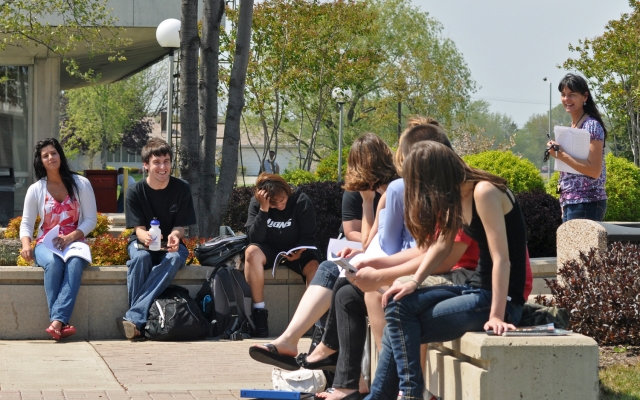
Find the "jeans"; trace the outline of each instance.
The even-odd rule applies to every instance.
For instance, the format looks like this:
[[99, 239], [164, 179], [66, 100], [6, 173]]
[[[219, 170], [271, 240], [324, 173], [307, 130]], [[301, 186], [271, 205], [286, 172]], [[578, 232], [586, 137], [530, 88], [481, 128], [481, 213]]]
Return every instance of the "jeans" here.
[[601, 201], [573, 204], [567, 204], [563, 206], [563, 223], [573, 219], [587, 219], [595, 221], [603, 221], [606, 212], [607, 204], [607, 200], [599, 200]]
[[142, 330], [147, 321], [149, 309], [154, 300], [167, 288], [180, 268], [184, 266], [189, 253], [187, 248], [181, 243], [177, 252], [156, 252], [136, 249], [136, 241], [129, 244], [128, 249], [130, 259], [127, 263], [128, 269], [127, 278], [129, 309], [126, 313], [124, 319], [133, 322], [139, 330]]
[[[385, 318], [387, 322], [382, 341], [382, 346], [375, 378], [370, 394], [365, 400], [381, 399], [395, 399], [400, 389], [403, 393], [403, 399], [422, 399], [424, 388], [424, 382], [420, 360], [420, 343], [442, 342], [456, 339], [471, 331], [483, 331], [483, 327], [489, 318], [492, 293], [486, 290], [473, 288], [466, 286], [437, 286], [420, 289], [398, 301], [391, 301], [385, 309]], [[506, 323], [518, 324], [523, 306], [507, 301], [505, 316]]]
[[36, 264], [44, 269], [44, 286], [48, 304], [50, 321], [59, 321], [66, 325], [69, 321], [75, 305], [77, 295], [80, 287], [83, 270], [90, 262], [78, 257], [70, 257], [66, 263], [60, 257], [55, 255], [43, 245], [40, 244], [35, 247], [34, 255]]
[[[339, 276], [340, 271], [336, 264], [331, 261], [323, 261], [319, 266], [313, 278], [308, 285], [312, 285], [321, 286], [332, 291]], [[314, 324], [320, 328], [324, 328], [326, 322], [328, 311]]]
[[329, 313], [322, 342], [328, 347], [339, 352], [333, 384], [334, 388], [358, 389], [361, 370], [361, 365], [366, 338], [367, 322], [367, 310], [364, 300], [364, 293], [354, 286], [345, 278], [339, 278], [334, 288], [331, 307]]

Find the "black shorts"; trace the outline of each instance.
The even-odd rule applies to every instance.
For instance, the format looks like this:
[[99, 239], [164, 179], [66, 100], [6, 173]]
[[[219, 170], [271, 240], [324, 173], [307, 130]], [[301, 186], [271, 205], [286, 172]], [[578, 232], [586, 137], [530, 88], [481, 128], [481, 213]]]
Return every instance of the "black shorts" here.
[[[282, 259], [279, 265], [283, 265], [300, 275], [304, 278], [302, 271], [309, 262], [314, 260], [318, 262], [318, 264], [322, 262], [321, 254], [317, 250], [309, 249], [305, 249], [300, 258], [294, 261], [287, 261], [286, 259]], [[258, 247], [262, 251], [266, 258], [266, 263], [264, 266], [264, 270], [272, 270], [274, 262], [279, 252], [290, 250], [288, 249], [280, 249], [276, 248], [271, 245], [263, 243], [253, 243], [249, 244]]]

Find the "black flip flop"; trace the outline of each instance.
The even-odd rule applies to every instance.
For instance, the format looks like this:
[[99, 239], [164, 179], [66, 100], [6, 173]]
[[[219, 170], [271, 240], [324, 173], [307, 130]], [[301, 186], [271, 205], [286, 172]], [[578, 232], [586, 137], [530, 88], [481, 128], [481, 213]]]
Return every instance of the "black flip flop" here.
[[275, 366], [284, 370], [293, 371], [299, 370], [300, 367], [296, 361], [295, 357], [291, 356], [281, 355], [273, 344], [263, 344], [268, 350], [253, 346], [249, 348], [249, 353], [250, 357], [259, 362]]

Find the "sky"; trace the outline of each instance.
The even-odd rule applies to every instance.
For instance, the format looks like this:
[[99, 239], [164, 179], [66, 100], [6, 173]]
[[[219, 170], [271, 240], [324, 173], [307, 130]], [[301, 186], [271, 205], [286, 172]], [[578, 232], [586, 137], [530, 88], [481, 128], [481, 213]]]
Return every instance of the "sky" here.
[[508, 115], [522, 128], [532, 114], [549, 113], [549, 84], [542, 79], [547, 76], [552, 84], [552, 107], [560, 103], [557, 84], [567, 71], [556, 68], [570, 57], [576, 57], [577, 53], [568, 51], [568, 44], [577, 45], [579, 39], [592, 38], [603, 34], [605, 26], [609, 20], [620, 18], [621, 14], [631, 10], [627, 0], [546, 0], [525, 1], [521, 0], [412, 0], [413, 4], [429, 14], [443, 25], [442, 35], [454, 41], [465, 60], [480, 89], [472, 95], [472, 100], [483, 99], [490, 102], [492, 112], [499, 112]]

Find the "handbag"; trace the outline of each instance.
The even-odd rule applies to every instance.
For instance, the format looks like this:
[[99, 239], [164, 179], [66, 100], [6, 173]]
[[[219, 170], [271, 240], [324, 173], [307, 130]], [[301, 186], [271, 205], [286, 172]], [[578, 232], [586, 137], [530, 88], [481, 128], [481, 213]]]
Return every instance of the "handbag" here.
[[295, 371], [284, 371], [277, 368], [274, 368], [272, 372], [272, 380], [274, 390], [292, 391], [296, 392], [311, 393], [316, 393], [324, 391], [326, 386], [326, 378], [321, 370], [312, 370], [302, 369]]

